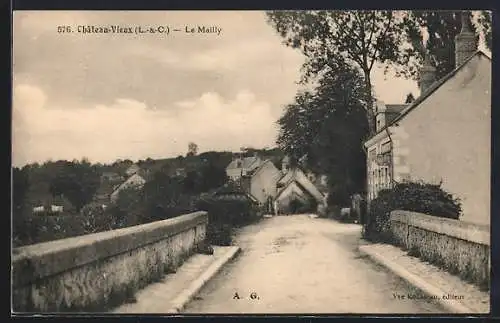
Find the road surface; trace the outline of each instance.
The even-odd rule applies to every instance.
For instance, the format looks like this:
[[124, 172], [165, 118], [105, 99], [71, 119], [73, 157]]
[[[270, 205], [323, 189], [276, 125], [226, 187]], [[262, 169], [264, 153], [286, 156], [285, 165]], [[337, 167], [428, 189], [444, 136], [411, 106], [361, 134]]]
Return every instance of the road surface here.
[[344, 313], [443, 313], [443, 308], [424, 300], [400, 300], [394, 294], [405, 295], [411, 292], [410, 287], [397, 277], [357, 253], [361, 227], [355, 224], [344, 224], [328, 219], [312, 218], [307, 215], [292, 215], [263, 219], [259, 223], [240, 229], [234, 242], [242, 248], [242, 253], [206, 285], [195, 299], [185, 308], [184, 313], [282, 313], [289, 314]]

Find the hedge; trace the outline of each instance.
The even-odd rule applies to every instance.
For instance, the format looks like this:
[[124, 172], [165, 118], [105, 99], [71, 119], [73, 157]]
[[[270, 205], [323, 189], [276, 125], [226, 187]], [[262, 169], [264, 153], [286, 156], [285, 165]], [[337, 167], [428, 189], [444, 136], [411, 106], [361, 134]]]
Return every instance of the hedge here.
[[364, 237], [371, 240], [386, 242], [392, 242], [390, 230], [390, 212], [396, 210], [404, 210], [427, 214], [433, 216], [455, 219], [459, 219], [461, 212], [461, 205], [460, 200], [454, 197], [449, 193], [442, 189], [441, 184], [430, 184], [422, 182], [406, 182], [402, 183], [398, 183], [391, 189], [385, 189], [380, 191], [375, 199], [371, 201], [369, 208], [367, 222], [364, 228]]
[[259, 208], [249, 200], [211, 197], [198, 200], [196, 207], [199, 210], [208, 211], [209, 223], [207, 229], [207, 238], [210, 244], [226, 246], [231, 245], [232, 241], [231, 237], [234, 228], [243, 226], [252, 222], [259, 218]]

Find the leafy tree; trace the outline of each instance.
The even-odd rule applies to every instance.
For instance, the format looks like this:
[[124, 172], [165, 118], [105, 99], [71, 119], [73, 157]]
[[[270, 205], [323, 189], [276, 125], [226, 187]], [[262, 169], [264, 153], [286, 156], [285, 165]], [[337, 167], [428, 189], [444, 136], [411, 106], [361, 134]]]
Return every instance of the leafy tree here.
[[478, 21], [479, 24], [483, 35], [484, 35], [485, 43], [486, 47], [490, 50], [492, 50], [492, 18], [491, 11], [481, 11]]
[[52, 196], [63, 195], [71, 202], [78, 212], [80, 211], [83, 206], [91, 201], [96, 191], [100, 184], [100, 175], [95, 166], [92, 166], [87, 160], [83, 160], [80, 162], [70, 162], [64, 161], [60, 163], [55, 177], [51, 180], [49, 189]]
[[202, 178], [198, 171], [194, 170], [191, 170], [187, 172], [183, 182], [183, 191], [185, 194], [192, 195], [200, 193], [202, 190], [201, 188], [202, 184], [201, 182]]
[[279, 120], [280, 132], [277, 140], [278, 144], [294, 161], [307, 154], [306, 166], [319, 173], [327, 174], [331, 194], [337, 198], [336, 203], [345, 203], [345, 197], [364, 188], [365, 156], [362, 147], [363, 140], [368, 132], [368, 126], [364, 107], [366, 103], [366, 89], [362, 75], [355, 69], [346, 65], [337, 65], [336, 69], [324, 74], [319, 83], [318, 88], [313, 92], [303, 92], [298, 95], [295, 102], [287, 107], [285, 114]]
[[[404, 66], [400, 66], [401, 70], [405, 75], [416, 79], [418, 75], [418, 68], [422, 63], [426, 52], [428, 52], [436, 66], [436, 75], [438, 79], [444, 76], [450, 72], [455, 68], [455, 38], [460, 32], [462, 28], [461, 16], [463, 11], [409, 11], [404, 18], [404, 24], [408, 40], [412, 47], [405, 52], [408, 57], [408, 61], [413, 63]], [[488, 13], [481, 13], [482, 21], [480, 19], [482, 27], [490, 30], [488, 47], [491, 48], [491, 18], [488, 24]], [[423, 47], [423, 35], [421, 31], [422, 28], [427, 30], [428, 38]], [[478, 28], [470, 22], [469, 27], [474, 33], [478, 34]], [[470, 21], [472, 18], [472, 12], [467, 13]], [[476, 43], [479, 39], [479, 36], [477, 36]]]
[[30, 243], [35, 234], [34, 228], [30, 225], [31, 219], [25, 207], [25, 203], [29, 188], [29, 167], [25, 167], [22, 169], [15, 167], [12, 174], [12, 200], [13, 204], [12, 221], [12, 236], [14, 245], [18, 245], [24, 243]]
[[18, 211], [22, 211], [28, 191], [29, 187], [29, 181], [28, 168], [18, 169], [20, 168], [15, 167], [12, 174], [13, 180], [12, 196], [14, 209]]
[[185, 212], [189, 205], [189, 197], [183, 194], [183, 184], [181, 180], [175, 177], [170, 177], [162, 172], [157, 172], [153, 174], [152, 179], [145, 184], [143, 190], [143, 201], [150, 219], [155, 220], [164, 219], [180, 215]]
[[207, 164], [203, 166], [201, 171], [202, 183], [201, 192], [207, 192], [213, 189], [220, 187], [226, 183], [228, 179], [226, 174], [225, 167], [221, 167], [215, 164], [215, 161], [210, 160]]
[[387, 66], [396, 64], [407, 64], [408, 57], [403, 49], [403, 24], [402, 15], [392, 11], [272, 11], [267, 13], [268, 19], [271, 24], [285, 40], [285, 44], [294, 48], [299, 48], [307, 59], [303, 67], [304, 73], [302, 81], [304, 83], [329, 69], [334, 71], [337, 65], [347, 63], [357, 67], [363, 72], [367, 98], [365, 108], [370, 133], [375, 133], [375, 128], [373, 106], [371, 72], [375, 63], [381, 63]]
[[188, 151], [187, 156], [196, 156], [198, 151], [198, 147], [196, 143], [190, 142], [188, 145]]

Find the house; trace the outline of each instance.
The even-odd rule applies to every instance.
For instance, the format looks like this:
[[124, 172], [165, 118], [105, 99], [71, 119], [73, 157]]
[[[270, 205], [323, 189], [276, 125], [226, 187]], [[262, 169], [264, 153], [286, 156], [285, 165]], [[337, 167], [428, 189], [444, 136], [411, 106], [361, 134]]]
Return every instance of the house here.
[[96, 191], [93, 198], [93, 202], [100, 204], [107, 205], [110, 201], [110, 197], [114, 190], [125, 181], [125, 178], [116, 172], [104, 172], [101, 176], [101, 181], [99, 186]]
[[470, 30], [468, 18], [463, 14], [461, 31], [455, 40], [455, 69], [441, 79], [435, 80], [435, 70], [428, 56], [420, 72], [420, 96], [413, 102], [397, 112], [400, 108], [392, 109], [380, 102], [376, 106], [381, 109], [377, 120], [376, 134], [364, 143], [367, 153], [367, 199], [368, 203], [375, 198], [381, 189], [391, 187], [394, 181], [398, 182], [408, 180], [416, 181], [421, 180], [428, 183], [442, 183], [443, 189], [461, 199], [463, 214], [461, 220], [489, 225], [490, 219], [491, 97], [491, 58], [476, 48], [475, 36]]
[[101, 176], [101, 182], [107, 181], [112, 182], [122, 181], [123, 179], [123, 177], [117, 173], [115, 172], [103, 172]]
[[244, 190], [239, 183], [235, 182], [228, 182], [223, 186], [219, 188], [213, 193], [213, 197], [219, 200], [224, 200], [228, 201], [231, 200], [248, 201], [254, 205], [258, 205], [259, 201], [253, 196], [249, 193]]
[[52, 196], [44, 198], [37, 206], [33, 207], [33, 213], [39, 215], [57, 215], [70, 214], [75, 213], [75, 208], [71, 202], [67, 198], [62, 195]]
[[[297, 203], [304, 206], [305, 208], [312, 207], [311, 202], [319, 205], [325, 203], [325, 196], [315, 184], [316, 176], [311, 176], [310, 172], [307, 176], [298, 166], [294, 167], [290, 167], [290, 159], [286, 156], [282, 162], [282, 173], [276, 184], [277, 191], [275, 199], [279, 208], [280, 212], [293, 213], [297, 211]], [[311, 212], [317, 212], [314, 208]]]
[[241, 177], [251, 173], [253, 171], [263, 163], [259, 156], [256, 155], [251, 157], [245, 157], [239, 156], [231, 161], [231, 162], [226, 168], [226, 173], [229, 178], [234, 181], [238, 180]]
[[123, 181], [119, 182], [119, 183], [108, 181], [103, 181], [98, 188], [94, 196], [93, 201], [99, 204], [101, 204], [105, 205], [109, 204], [111, 195], [114, 191]]
[[280, 172], [270, 160], [265, 160], [260, 163], [260, 165], [248, 172], [240, 178], [242, 188], [253, 197], [262, 205], [266, 204], [271, 205], [272, 200], [275, 198], [277, 192], [276, 187], [277, 182], [281, 176]]
[[139, 189], [143, 187], [146, 182], [146, 179], [138, 173], [136, 173], [131, 176], [124, 182], [116, 187], [110, 195], [110, 201], [113, 203], [117, 201], [119, 196], [119, 193], [125, 189], [130, 188], [137, 188]]
[[134, 164], [132, 165], [126, 169], [125, 174], [129, 177], [133, 175], [138, 172], [141, 168], [136, 164]]

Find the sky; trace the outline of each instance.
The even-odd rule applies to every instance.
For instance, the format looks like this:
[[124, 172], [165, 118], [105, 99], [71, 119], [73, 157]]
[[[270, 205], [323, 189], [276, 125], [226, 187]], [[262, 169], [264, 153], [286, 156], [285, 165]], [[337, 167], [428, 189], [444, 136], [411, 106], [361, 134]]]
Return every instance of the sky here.
[[[304, 58], [300, 52], [283, 45], [281, 38], [267, 22], [264, 11], [177, 11], [173, 12], [79, 11], [68, 12], [18, 11], [13, 14], [13, 121], [12, 161], [14, 166], [50, 160], [87, 158], [93, 162], [108, 163], [120, 159], [168, 158], [186, 154], [189, 142], [197, 143], [200, 151], [236, 151], [245, 146], [260, 148], [274, 146], [278, 131], [276, 121], [283, 114], [285, 105], [291, 103], [300, 87], [297, 83]], [[415, 82], [384, 75], [382, 69], [375, 68], [372, 75], [375, 93], [379, 99], [387, 103], [401, 103], [410, 91], [416, 96], [420, 93]], [[75, 30], [80, 26], [170, 26], [170, 34], [106, 34], [58, 33], [57, 26], [70, 26]], [[221, 28], [221, 33], [185, 33], [186, 27], [190, 30], [199, 26]]]

